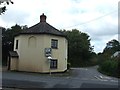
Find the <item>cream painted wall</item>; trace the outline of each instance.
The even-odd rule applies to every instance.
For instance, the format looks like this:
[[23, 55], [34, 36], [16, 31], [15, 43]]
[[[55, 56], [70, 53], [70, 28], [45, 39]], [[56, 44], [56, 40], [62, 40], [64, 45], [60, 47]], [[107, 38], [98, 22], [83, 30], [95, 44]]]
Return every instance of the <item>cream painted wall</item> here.
[[[37, 72], [41, 72], [42, 70], [42, 66], [43, 54], [44, 56], [43, 52], [42, 47], [43, 49], [43, 42], [42, 44], [43, 40], [43, 37], [41, 36], [37, 37], [39, 36], [29, 35], [21, 35], [20, 37], [19, 35], [19, 39], [17, 36], [16, 40], [17, 39], [20, 41], [18, 50], [15, 49], [14, 47], [15, 51], [17, 51], [18, 51], [19, 55], [19, 68], [17, 68], [21, 71], [28, 71]], [[30, 40], [28, 39], [34, 36], [36, 39], [36, 46], [34, 47], [29, 46], [28, 41]]]
[[[44, 48], [51, 48], [51, 39], [57, 39], [58, 41], [58, 49], [52, 49], [52, 57], [53, 59], [57, 59], [58, 61], [58, 69], [51, 69], [51, 72], [61, 72], [66, 70], [67, 68], [67, 51], [66, 53], [67, 49], [67, 44], [66, 40], [67, 42], [66, 38], [58, 36], [48, 35], [44, 35], [44, 42], [45, 40], [44, 44]], [[45, 64], [44, 65], [44, 69], [43, 67], [44, 71], [43, 69], [44, 72], [48, 72], [49, 68], [49, 65]], [[46, 63], [45, 61], [44, 63]]]
[[18, 58], [11, 58], [11, 62], [10, 67], [11, 65], [10, 70], [17, 70], [18, 68]]
[[[19, 71], [23, 71], [38, 72], [49, 72], [49, 63], [46, 57], [45, 58], [44, 49], [47, 48], [51, 48], [51, 39], [57, 39], [58, 41], [58, 49], [52, 49], [52, 58], [57, 59], [58, 59], [58, 68], [53, 70], [52, 68], [51, 71], [52, 72], [61, 72], [67, 69], [67, 43], [68, 43], [66, 39], [66, 38], [58, 36], [50, 35], [21, 35], [16, 37], [15, 36], [14, 43], [14, 51], [17, 51], [19, 56], [19, 60], [18, 69]], [[18, 43], [18, 49], [15, 49], [16, 41], [16, 40], [20, 40], [18, 41], [19, 45]], [[33, 42], [35, 43], [32, 43]]]

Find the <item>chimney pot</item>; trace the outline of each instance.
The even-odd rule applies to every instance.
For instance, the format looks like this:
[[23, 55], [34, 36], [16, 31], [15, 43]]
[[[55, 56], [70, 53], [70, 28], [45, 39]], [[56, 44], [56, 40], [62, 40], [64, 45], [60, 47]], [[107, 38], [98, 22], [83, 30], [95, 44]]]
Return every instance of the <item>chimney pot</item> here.
[[44, 16], [44, 12], [40, 17], [40, 22], [46, 22], [46, 18], [47, 18], [45, 14]]

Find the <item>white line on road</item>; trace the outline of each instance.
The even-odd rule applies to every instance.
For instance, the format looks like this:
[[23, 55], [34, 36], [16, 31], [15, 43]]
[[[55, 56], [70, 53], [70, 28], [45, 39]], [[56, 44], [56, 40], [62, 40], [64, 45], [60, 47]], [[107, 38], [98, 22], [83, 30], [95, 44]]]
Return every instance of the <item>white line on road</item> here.
[[100, 80], [103, 81], [109, 81], [107, 80]]
[[96, 79], [101, 80], [99, 77], [95, 76], [94, 76]]
[[107, 81], [109, 80], [102, 79], [96, 76], [94, 76], [95, 78], [101, 81]]
[[72, 68], [70, 69], [82, 70], [89, 70], [86, 68]]
[[119, 82], [116, 80], [109, 80], [112, 82]]
[[112, 79], [110, 77], [104, 76], [99, 75], [100, 78], [103, 79]]
[[109, 80], [113, 78], [107, 77], [100, 76], [98, 77], [99, 76], [94, 76], [95, 78], [101, 81], [106, 81], [115, 82], [119, 82], [116, 80]]

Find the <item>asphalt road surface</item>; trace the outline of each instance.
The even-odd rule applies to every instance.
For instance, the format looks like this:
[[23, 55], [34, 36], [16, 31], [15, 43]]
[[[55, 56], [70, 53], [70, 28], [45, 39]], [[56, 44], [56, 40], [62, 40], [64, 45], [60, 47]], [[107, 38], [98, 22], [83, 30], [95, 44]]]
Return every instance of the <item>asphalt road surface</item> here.
[[97, 71], [97, 66], [93, 67], [85, 68], [71, 68], [70, 73], [68, 75], [58, 74], [57, 75], [55, 74], [50, 75], [48, 74], [31, 73], [23, 72], [19, 72], [3, 71], [2, 74], [2, 79], [1, 77], [2, 83], [2, 87], [5, 88], [9, 87], [10, 88], [16, 88], [25, 89], [25, 88], [29, 89], [33, 88], [34, 90], [40, 88], [118, 88], [118, 81], [120, 81], [116, 78], [106, 76], [102, 74]]

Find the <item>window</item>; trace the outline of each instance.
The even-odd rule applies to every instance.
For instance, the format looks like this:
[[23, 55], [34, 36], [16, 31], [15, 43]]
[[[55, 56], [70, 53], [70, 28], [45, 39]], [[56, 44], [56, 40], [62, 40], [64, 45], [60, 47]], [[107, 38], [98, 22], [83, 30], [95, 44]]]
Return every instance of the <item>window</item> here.
[[57, 69], [57, 59], [52, 59], [50, 63], [50, 69]]
[[58, 48], [58, 40], [54, 39], [52, 39], [51, 42], [51, 48], [56, 49]]
[[18, 49], [18, 40], [16, 40], [16, 49]]

